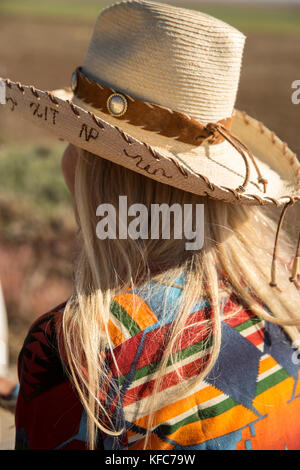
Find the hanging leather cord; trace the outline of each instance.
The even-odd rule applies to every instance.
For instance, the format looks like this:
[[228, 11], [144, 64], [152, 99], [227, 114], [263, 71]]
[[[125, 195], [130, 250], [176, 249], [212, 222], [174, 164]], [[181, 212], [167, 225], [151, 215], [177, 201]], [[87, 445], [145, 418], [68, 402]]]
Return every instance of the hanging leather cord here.
[[[249, 181], [249, 163], [247, 157], [247, 153], [256, 170], [258, 177], [258, 182], [263, 184], [264, 188], [264, 192], [266, 192], [266, 188], [268, 181], [264, 178], [263, 178], [252, 153], [243, 142], [230, 131], [219, 123], [210, 123], [205, 127], [212, 132], [216, 131], [234, 147], [243, 157], [246, 167], [246, 173], [244, 183], [236, 191], [244, 191]], [[278, 253], [278, 247], [279, 237], [282, 227], [285, 215], [289, 207], [294, 204], [296, 199], [300, 199], [298, 197], [294, 198], [290, 196], [290, 200], [285, 205], [281, 213], [277, 228], [273, 253], [271, 269], [271, 278], [270, 287], [277, 287], [276, 273], [276, 269]], [[300, 231], [294, 260], [289, 280], [294, 283], [297, 289], [300, 289], [300, 286], [297, 281], [298, 276], [300, 269]]]
[[[278, 247], [279, 237], [282, 227], [285, 216], [289, 207], [295, 203], [295, 199], [290, 197], [290, 201], [284, 205], [284, 207], [281, 213], [277, 228], [273, 253], [271, 269], [271, 278], [270, 287], [277, 287], [277, 279], [276, 272], [278, 253]], [[297, 277], [299, 272], [300, 260], [300, 232], [299, 236], [294, 260], [291, 275], [289, 280], [294, 283], [297, 288], [299, 288], [297, 281]]]
[[293, 264], [292, 270], [292, 274], [290, 278], [290, 281], [295, 283], [297, 280], [297, 276], [300, 271], [299, 269], [300, 265], [300, 232], [299, 235], [297, 246], [296, 253]]
[[244, 181], [242, 185], [236, 190], [240, 192], [244, 192], [249, 182], [250, 176], [250, 167], [249, 163], [248, 158], [249, 157], [253, 164], [257, 173], [258, 177], [258, 182], [263, 184], [264, 189], [264, 193], [266, 193], [266, 188], [268, 183], [267, 179], [263, 178], [255, 160], [255, 157], [245, 144], [228, 129], [219, 123], [209, 123], [206, 125], [206, 129], [211, 132], [217, 132], [226, 140], [240, 153], [244, 160], [246, 168], [246, 172]]

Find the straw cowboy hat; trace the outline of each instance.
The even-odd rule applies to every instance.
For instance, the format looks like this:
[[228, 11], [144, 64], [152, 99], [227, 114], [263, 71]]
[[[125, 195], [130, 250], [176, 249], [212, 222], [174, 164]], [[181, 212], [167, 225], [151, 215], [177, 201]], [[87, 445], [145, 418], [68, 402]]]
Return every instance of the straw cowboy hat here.
[[83, 65], [73, 73], [71, 88], [49, 92], [2, 79], [6, 94], [6, 107], [9, 112], [18, 113], [75, 145], [160, 182], [200, 195], [205, 195], [229, 202], [252, 205], [281, 205], [298, 198], [300, 187], [300, 166], [296, 156], [278, 137], [261, 123], [234, 108], [239, 81], [245, 36], [226, 23], [202, 13], [150, 1], [130, 0], [115, 4], [102, 11], [97, 20]]

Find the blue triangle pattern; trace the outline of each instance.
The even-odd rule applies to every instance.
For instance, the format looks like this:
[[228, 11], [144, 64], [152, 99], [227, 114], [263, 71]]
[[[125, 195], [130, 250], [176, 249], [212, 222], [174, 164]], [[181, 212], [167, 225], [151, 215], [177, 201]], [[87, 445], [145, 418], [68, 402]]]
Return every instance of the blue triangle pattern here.
[[[254, 411], [252, 404], [255, 395], [257, 378], [260, 359], [263, 354], [260, 350], [233, 328], [229, 326], [226, 322], [222, 322], [222, 331], [221, 350], [218, 358], [213, 368], [205, 379], [205, 381], [222, 391], [231, 398]], [[243, 365], [247, 364], [246, 371]]]

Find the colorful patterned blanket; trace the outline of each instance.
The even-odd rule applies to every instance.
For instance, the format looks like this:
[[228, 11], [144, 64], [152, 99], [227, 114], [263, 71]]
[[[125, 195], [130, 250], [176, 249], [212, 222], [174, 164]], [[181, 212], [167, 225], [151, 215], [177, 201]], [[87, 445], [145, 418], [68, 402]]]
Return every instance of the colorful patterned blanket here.
[[[235, 295], [231, 294], [221, 301], [223, 314], [221, 350], [217, 361], [205, 379], [195, 385], [195, 378], [209, 357], [213, 341], [206, 327], [193, 324], [211, 316], [211, 304], [204, 298], [198, 300], [190, 313], [188, 334], [182, 337], [180, 348], [169, 362], [158, 393], [155, 411], [155, 425], [151, 431], [148, 450], [275, 450], [286, 449], [300, 450], [300, 405], [299, 358], [286, 335], [279, 326], [260, 319], [244, 307]], [[111, 386], [102, 393], [106, 408], [110, 410], [117, 427], [126, 429], [121, 436], [115, 437], [99, 432], [98, 449], [143, 449], [150, 400], [161, 358], [164, 341], [172, 326], [182, 291], [180, 286], [171, 287], [153, 282], [132, 292], [116, 297], [112, 303], [109, 330], [119, 371], [107, 349], [106, 360], [111, 372]], [[56, 331], [63, 314], [64, 305], [60, 305], [37, 320], [30, 329], [19, 357], [20, 390], [16, 412], [16, 449], [86, 449], [87, 431], [85, 412], [63, 366], [58, 351]], [[176, 372], [178, 366], [184, 379], [184, 389]], [[237, 314], [228, 317], [237, 308]]]

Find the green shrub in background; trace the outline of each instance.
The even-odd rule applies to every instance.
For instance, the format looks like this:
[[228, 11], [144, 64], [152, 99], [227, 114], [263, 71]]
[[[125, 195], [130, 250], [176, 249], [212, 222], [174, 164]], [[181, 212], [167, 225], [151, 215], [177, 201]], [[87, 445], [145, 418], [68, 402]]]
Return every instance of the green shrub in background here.
[[33, 242], [38, 239], [47, 237], [52, 232], [61, 233], [67, 230], [75, 230], [75, 224], [70, 196], [63, 179], [60, 166], [61, 157], [66, 144], [58, 144], [46, 145], [42, 144], [37, 146], [29, 145], [23, 147], [17, 146], [0, 147], [0, 216], [1, 238], [13, 243]]
[[63, 179], [60, 167], [61, 157], [66, 144], [57, 144], [49, 146], [41, 144], [37, 146], [29, 145], [23, 147], [17, 146], [4, 146], [0, 147], [0, 196], [5, 196], [11, 197], [34, 204], [36, 210], [43, 212], [50, 212], [57, 209], [58, 205], [70, 206], [70, 197]]

